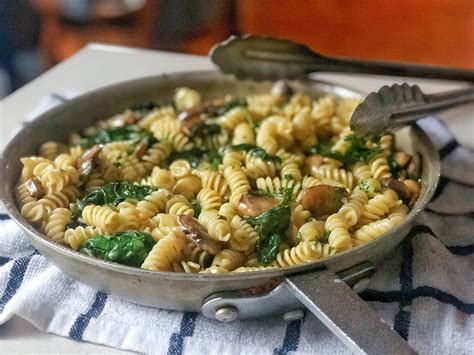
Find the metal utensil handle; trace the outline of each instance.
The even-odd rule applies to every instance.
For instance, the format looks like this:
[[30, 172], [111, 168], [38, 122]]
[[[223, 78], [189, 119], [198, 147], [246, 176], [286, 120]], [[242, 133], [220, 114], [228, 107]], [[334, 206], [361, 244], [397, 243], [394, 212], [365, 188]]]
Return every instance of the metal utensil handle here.
[[360, 354], [415, 354], [414, 350], [376, 314], [377, 313], [331, 271], [326, 270], [316, 273], [301, 274], [287, 277], [286, 281], [288, 289], [345, 344], [353, 351]]
[[319, 65], [313, 67], [318, 71], [323, 71], [342, 72], [371, 74], [410, 77], [415, 77], [454, 80], [469, 81], [474, 82], [474, 70], [461, 69], [445, 67], [421, 65], [402, 63], [398, 63], [382, 61], [373, 61], [355, 60], [347, 58], [330, 57], [324, 56], [328, 60], [323, 68]]
[[425, 95], [429, 103], [423, 103], [419, 105], [398, 110], [393, 113], [392, 118], [399, 123], [405, 123], [416, 120], [416, 119], [440, 112], [454, 107], [474, 102], [474, 86], [468, 88], [430, 95]]

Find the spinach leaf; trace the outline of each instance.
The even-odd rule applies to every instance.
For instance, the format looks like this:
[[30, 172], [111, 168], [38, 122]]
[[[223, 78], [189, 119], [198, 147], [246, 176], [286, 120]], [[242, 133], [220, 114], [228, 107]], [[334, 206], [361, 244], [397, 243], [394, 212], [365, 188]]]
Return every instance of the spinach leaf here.
[[280, 157], [268, 154], [264, 149], [255, 145], [249, 144], [244, 144], [246, 143], [243, 144], [235, 145], [227, 147], [226, 149], [234, 151], [242, 150], [247, 151], [252, 155], [261, 159], [265, 161], [273, 161], [281, 163], [282, 159]]
[[307, 150], [306, 154], [319, 154], [325, 157], [336, 159], [342, 162], [346, 168], [357, 162], [367, 162], [369, 161], [378, 154], [382, 152], [381, 147], [377, 144], [379, 143], [377, 138], [372, 138], [372, 141], [375, 145], [369, 149], [366, 145], [368, 140], [364, 138], [353, 135], [348, 135], [344, 140], [348, 143], [348, 147], [344, 154], [332, 151], [331, 149], [333, 145], [330, 141], [322, 141], [315, 146]]
[[215, 171], [217, 171], [219, 166], [222, 162], [222, 155], [217, 151], [212, 151], [208, 153], [208, 160], [210, 164], [209, 169]]
[[135, 231], [124, 231], [122, 232], [118, 232], [108, 235], [100, 235], [94, 236], [82, 244], [80, 251], [89, 255], [105, 260], [127, 265], [140, 267], [155, 243], [152, 237], [147, 233]]
[[206, 151], [195, 147], [189, 150], [185, 151], [173, 151], [170, 155], [167, 160], [170, 165], [174, 160], [183, 159], [188, 161], [192, 167], [193, 168], [197, 168], [201, 160], [202, 160], [206, 153]]
[[399, 166], [397, 162], [391, 157], [389, 157], [388, 162], [390, 170], [391, 173], [394, 178], [399, 178], [401, 173], [403, 170], [403, 168]]
[[198, 218], [202, 210], [202, 208], [198, 202], [197, 199], [194, 198], [191, 202], [191, 207], [193, 208], [194, 212], [194, 217], [197, 218]]
[[146, 141], [149, 146], [159, 141], [150, 133], [139, 127], [135, 125], [128, 125], [122, 127], [110, 128], [99, 130], [95, 135], [82, 139], [79, 144], [84, 147], [91, 147], [96, 144], [104, 144], [117, 141], [132, 140], [134, 145], [142, 141]]
[[275, 260], [280, 245], [284, 235], [290, 223], [290, 208], [287, 206], [277, 206], [267, 211], [256, 217], [247, 218], [248, 223], [256, 229], [259, 238], [257, 242], [256, 249], [259, 263], [265, 265]]
[[279, 251], [282, 240], [282, 234], [272, 234], [268, 239], [265, 244], [261, 245], [261, 247], [259, 243], [259, 248], [257, 252], [258, 256], [258, 260], [261, 265], [266, 265], [270, 263], [275, 260], [277, 255]]
[[176, 160], [183, 159], [189, 162], [192, 168], [197, 168], [201, 162], [207, 160], [210, 164], [210, 170], [217, 170], [218, 166], [222, 163], [222, 155], [217, 151], [203, 149], [195, 147], [186, 151], [173, 151], [167, 159], [167, 163], [170, 164]]
[[207, 124], [203, 122], [204, 123], [197, 124], [192, 126], [190, 132], [192, 137], [199, 137], [203, 138], [221, 133], [221, 129], [219, 125], [215, 124]]
[[220, 116], [224, 114], [234, 108], [239, 107], [246, 107], [247, 105], [247, 103], [245, 99], [234, 99], [227, 102], [221, 107], [218, 109], [216, 113]]
[[329, 235], [330, 237], [331, 231], [326, 229], [324, 233], [319, 240], [315, 240], [315, 244], [321, 243], [323, 244], [327, 244], [329, 240]]
[[91, 192], [81, 199], [76, 199], [76, 208], [74, 211], [71, 219], [72, 221], [69, 228], [75, 228], [78, 219], [82, 214], [83, 209], [89, 204], [102, 205], [117, 205], [121, 202], [129, 198], [131, 199], [142, 200], [148, 195], [157, 189], [147, 185], [137, 185], [126, 182], [110, 182]]
[[82, 199], [78, 206], [82, 204], [86, 205], [91, 204], [102, 205], [106, 204], [111, 205], [117, 205], [127, 199], [143, 200], [149, 194], [156, 190], [154, 187], [146, 185], [137, 185], [126, 182], [110, 182], [91, 192]]
[[343, 155], [336, 152], [332, 152], [331, 147], [332, 149], [333, 143], [331, 142], [326, 140], [322, 140], [312, 147], [307, 150], [306, 153], [308, 155], [318, 154], [324, 157], [328, 157], [340, 160], [342, 159]]

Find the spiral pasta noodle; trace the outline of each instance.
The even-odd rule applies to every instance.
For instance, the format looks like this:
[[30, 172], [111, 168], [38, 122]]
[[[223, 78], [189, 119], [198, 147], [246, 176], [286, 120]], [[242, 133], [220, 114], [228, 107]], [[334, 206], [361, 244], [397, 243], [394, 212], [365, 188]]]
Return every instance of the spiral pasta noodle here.
[[146, 258], [141, 267], [148, 270], [153, 270], [166, 271], [170, 270], [173, 263], [179, 256], [183, 251], [186, 245], [185, 241], [172, 233], [171, 233], [165, 237], [157, 242], [152, 249]]

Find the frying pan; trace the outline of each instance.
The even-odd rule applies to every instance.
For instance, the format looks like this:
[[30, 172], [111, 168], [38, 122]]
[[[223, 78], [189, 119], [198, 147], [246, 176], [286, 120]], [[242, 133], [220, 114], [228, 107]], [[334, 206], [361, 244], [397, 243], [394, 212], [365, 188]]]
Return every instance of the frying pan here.
[[[355, 294], [365, 289], [376, 267], [407, 235], [415, 218], [431, 199], [438, 181], [440, 168], [437, 151], [425, 133], [415, 126], [405, 128], [397, 133], [397, 141], [405, 151], [419, 152], [423, 159], [422, 188], [419, 200], [401, 224], [382, 236], [366, 244], [313, 263], [264, 271], [233, 274], [195, 274], [149, 271], [100, 260], [76, 252], [62, 245], [54, 243], [32, 227], [20, 213], [14, 198], [14, 188], [21, 171], [20, 157], [36, 154], [41, 143], [49, 140], [66, 141], [69, 134], [135, 105], [148, 101], [159, 102], [171, 100], [176, 87], [187, 86], [197, 90], [208, 100], [228, 94], [238, 97], [270, 90], [272, 82], [241, 81], [217, 72], [185, 72], [176, 74], [142, 78], [113, 85], [83, 95], [45, 113], [27, 125], [9, 142], [0, 159], [0, 196], [7, 212], [26, 233], [38, 251], [71, 277], [102, 291], [135, 303], [172, 310], [200, 312], [207, 317], [225, 322], [280, 314], [286, 321], [301, 318], [306, 307], [327, 326], [352, 350], [359, 353], [409, 353], [413, 351], [403, 339], [381, 320], [372, 308]], [[307, 93], [314, 97], [329, 94], [342, 98], [361, 97], [359, 92], [329, 83], [309, 80], [290, 83], [295, 90]]]

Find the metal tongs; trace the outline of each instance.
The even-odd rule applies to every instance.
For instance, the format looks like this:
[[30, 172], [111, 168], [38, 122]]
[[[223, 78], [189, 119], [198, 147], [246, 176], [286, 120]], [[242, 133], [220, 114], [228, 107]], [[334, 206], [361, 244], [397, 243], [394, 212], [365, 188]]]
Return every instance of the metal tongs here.
[[350, 125], [355, 134], [363, 136], [378, 136], [387, 131], [392, 131], [402, 126], [415, 121], [418, 119], [461, 105], [474, 102], [474, 86], [463, 89], [428, 95], [424, 94], [417, 85], [410, 85], [404, 83], [401, 85], [395, 84], [391, 86], [383, 86], [379, 91], [369, 94], [361, 104], [357, 106], [351, 118]]
[[[445, 79], [474, 82], [474, 70], [470, 70], [376, 61], [364, 61], [324, 56], [313, 51], [307, 46], [290, 41], [268, 37], [254, 36], [246, 36], [240, 37], [233, 36], [214, 47], [210, 54], [212, 61], [225, 73], [230, 73], [242, 79], [248, 78], [256, 80], [305, 79], [311, 73], [320, 71], [329, 72], [363, 73], [368, 74]], [[386, 131], [395, 129], [423, 117], [460, 105], [474, 101], [474, 87], [453, 91], [429, 95], [424, 94], [418, 86], [411, 86], [405, 83], [401, 85], [384, 86], [378, 92], [369, 94], [361, 105], [357, 107], [351, 119], [351, 128], [357, 135], [379, 135]]]
[[242, 79], [247, 78], [255, 80], [301, 79], [307, 78], [310, 73], [319, 72], [336, 72], [415, 77], [456, 80], [474, 82], [474, 70], [470, 70], [389, 62], [356, 60], [348, 58], [325, 56], [315, 52], [306, 46], [292, 41], [260, 36], [231, 36], [230, 38], [216, 45], [210, 52], [211, 59], [223, 72], [233, 74]]

